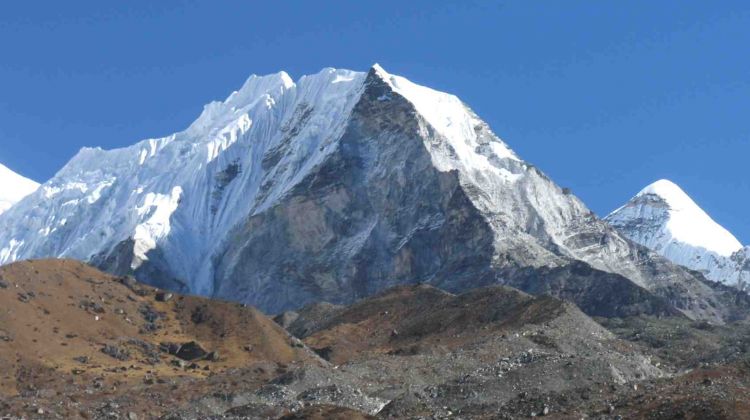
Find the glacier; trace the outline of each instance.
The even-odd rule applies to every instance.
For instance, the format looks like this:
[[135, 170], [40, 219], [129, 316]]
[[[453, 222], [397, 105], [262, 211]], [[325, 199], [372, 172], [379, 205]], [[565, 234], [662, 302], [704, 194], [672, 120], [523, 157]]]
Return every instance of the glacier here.
[[546, 285], [545, 293], [571, 293], [571, 300], [588, 293], [582, 284], [598, 279], [618, 287], [619, 294], [653, 294], [691, 317], [721, 321], [731, 313], [714, 290], [689, 273], [627, 238], [600, 219], [569, 191], [558, 186], [539, 169], [519, 158], [459, 97], [421, 86], [374, 65], [367, 73], [329, 68], [294, 81], [286, 72], [252, 77], [224, 100], [210, 103], [186, 130], [165, 137], [145, 140], [121, 149], [84, 148], [49, 181], [0, 216], [0, 264], [26, 258], [61, 257], [85, 260], [116, 274], [134, 274], [143, 281], [164, 288], [251, 303], [271, 313], [317, 301], [349, 302], [396, 284], [427, 282], [454, 292], [492, 283], [536, 285], [555, 279], [566, 284]]

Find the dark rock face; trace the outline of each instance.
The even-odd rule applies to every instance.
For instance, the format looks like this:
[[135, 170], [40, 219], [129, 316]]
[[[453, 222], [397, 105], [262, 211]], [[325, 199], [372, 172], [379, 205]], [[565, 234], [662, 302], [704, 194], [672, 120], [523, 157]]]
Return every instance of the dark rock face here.
[[[171, 273], [170, 268], [162, 256], [162, 251], [158, 248], [148, 252], [148, 260], [140, 261], [136, 256], [134, 250], [135, 242], [131, 237], [115, 245], [111, 250], [93, 256], [88, 263], [106, 272], [124, 276], [134, 275], [144, 283], [165, 289], [185, 293], [189, 292], [188, 286], [182, 281], [175, 278]], [[138, 267], [134, 271], [132, 267], [133, 261], [138, 261]]]
[[[191, 341], [183, 344], [171, 343], [164, 343], [160, 346], [162, 350], [180, 359], [187, 361], [193, 361], [202, 359], [207, 357], [210, 353], [205, 350], [195, 341]], [[216, 357], [214, 358], [218, 359], [218, 354], [212, 352]]]
[[155, 294], [155, 300], [161, 302], [166, 302], [172, 299], [173, 295], [174, 294], [162, 291], [160, 291]]
[[429, 282], [452, 291], [493, 282], [491, 263], [494, 249], [491, 229], [466, 196], [455, 173], [444, 173], [436, 170], [424, 146], [414, 108], [404, 98], [394, 95], [389, 102], [378, 101], [388, 87], [378, 77], [369, 77], [362, 97], [354, 109], [338, 149], [315, 174], [298, 185], [281, 205], [263, 214], [252, 217], [232, 234], [229, 248], [217, 260], [215, 295], [222, 298], [240, 299], [274, 313], [322, 300], [337, 303], [350, 302], [396, 284]]
[[135, 257], [133, 250], [135, 243], [132, 239], [128, 239], [121, 242], [112, 249], [106, 252], [101, 253], [92, 257], [90, 263], [95, 266], [105, 271], [123, 275], [132, 273], [131, 268], [131, 264]]
[[623, 317], [644, 314], [656, 316], [683, 316], [681, 312], [666, 299], [656, 295], [635, 284], [623, 276], [598, 270], [581, 261], [576, 261], [563, 267], [522, 270], [512, 276], [508, 284], [535, 295], [550, 295], [573, 302], [589, 315], [603, 317]]

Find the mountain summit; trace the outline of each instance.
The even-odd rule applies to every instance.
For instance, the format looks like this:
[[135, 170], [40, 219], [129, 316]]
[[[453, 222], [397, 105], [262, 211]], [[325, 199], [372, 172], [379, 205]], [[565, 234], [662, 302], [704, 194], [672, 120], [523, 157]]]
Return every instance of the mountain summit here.
[[89, 261], [113, 273], [132, 273], [147, 283], [184, 292], [243, 301], [272, 313], [318, 301], [346, 303], [398, 284], [427, 283], [455, 292], [498, 282], [574, 300], [592, 314], [621, 314], [647, 310], [662, 313], [672, 304], [689, 317], [722, 321], [730, 312], [715, 291], [685, 270], [631, 242], [593, 214], [579, 199], [553, 182], [536, 167], [520, 159], [471, 109], [455, 96], [421, 86], [374, 65], [367, 73], [329, 68], [294, 81], [285, 73], [251, 77], [224, 101], [209, 103], [197, 120], [184, 131], [117, 150], [83, 149], [35, 194], [0, 217], [0, 263], [35, 257], [66, 257]]
[[3, 213], [16, 203], [39, 188], [39, 184], [14, 172], [0, 163], [0, 213]]
[[687, 195], [679, 186], [668, 180], [660, 180], [643, 189], [625, 205], [607, 216], [606, 220], [629, 238], [657, 252], [676, 263], [704, 273], [709, 279], [744, 288], [750, 279], [750, 255], [730, 232], [718, 224]]

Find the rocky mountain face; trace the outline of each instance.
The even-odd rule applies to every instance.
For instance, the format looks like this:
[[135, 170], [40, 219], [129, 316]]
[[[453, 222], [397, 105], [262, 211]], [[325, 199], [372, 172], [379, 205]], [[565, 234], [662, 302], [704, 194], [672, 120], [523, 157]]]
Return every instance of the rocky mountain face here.
[[623, 234], [634, 241], [655, 251], [675, 263], [700, 272], [709, 279], [746, 290], [750, 284], [750, 247], [744, 247], [731, 233], [711, 219], [680, 187], [668, 180], [660, 180], [645, 188], [623, 206], [607, 216], [606, 220]]
[[[241, 301], [273, 313], [318, 301], [347, 303], [397, 284], [428, 283], [452, 292], [499, 283], [571, 298], [586, 312], [608, 311], [594, 294], [616, 295], [619, 310], [658, 314], [675, 309], [689, 317], [721, 322], [736, 315], [737, 299], [630, 240], [596, 217], [583, 203], [510, 150], [483, 121], [455, 96], [432, 90], [390, 74], [376, 65], [366, 73], [328, 69], [294, 82], [284, 73], [252, 78], [223, 102], [212, 102], [189, 128], [179, 133], [116, 150], [83, 149], [55, 177], [0, 218], [0, 263], [41, 256], [77, 258], [119, 274], [133, 273], [144, 282], [179, 291]], [[587, 287], [602, 278], [613, 287]], [[644, 296], [649, 303], [636, 302]]]
[[39, 186], [39, 184], [14, 172], [0, 163], [0, 215], [19, 201], [36, 190]]

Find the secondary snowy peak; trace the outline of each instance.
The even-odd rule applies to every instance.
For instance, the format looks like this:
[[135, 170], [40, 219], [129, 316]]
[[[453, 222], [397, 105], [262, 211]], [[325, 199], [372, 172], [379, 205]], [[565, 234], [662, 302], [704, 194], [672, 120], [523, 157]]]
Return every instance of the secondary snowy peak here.
[[698, 247], [704, 248], [723, 256], [729, 256], [742, 248], [741, 243], [727, 230], [718, 224], [685, 193], [680, 187], [668, 180], [660, 180], [643, 189], [636, 197], [640, 197], [652, 195], [660, 198], [669, 208], [669, 220], [665, 226], [674, 240]]
[[643, 189], [625, 205], [607, 216], [606, 220], [631, 239], [661, 254], [676, 263], [702, 272], [710, 279], [733, 285], [750, 281], [750, 273], [743, 271], [742, 244], [726, 229], [717, 223], [702, 209], [676, 184], [668, 180], [659, 180]]
[[0, 163], [0, 214], [4, 212], [19, 201], [33, 192], [39, 187], [38, 183], [22, 176], [14, 172]]

